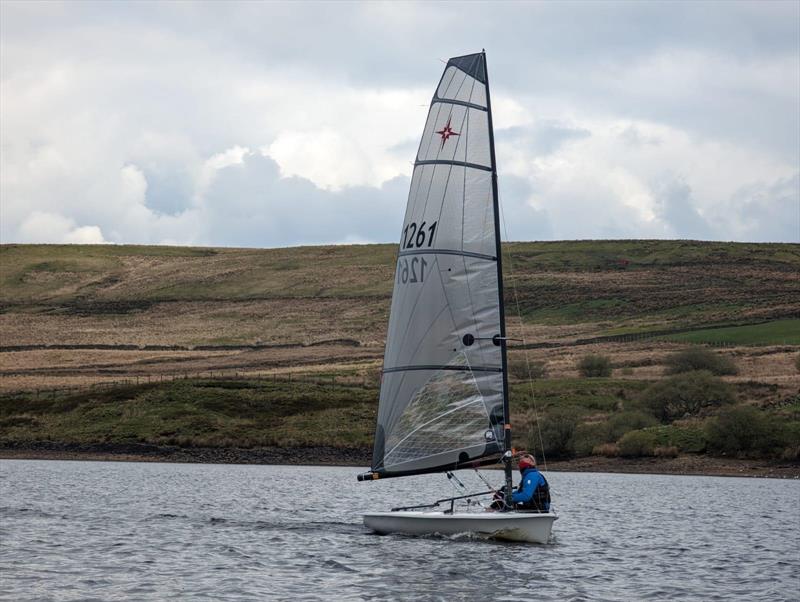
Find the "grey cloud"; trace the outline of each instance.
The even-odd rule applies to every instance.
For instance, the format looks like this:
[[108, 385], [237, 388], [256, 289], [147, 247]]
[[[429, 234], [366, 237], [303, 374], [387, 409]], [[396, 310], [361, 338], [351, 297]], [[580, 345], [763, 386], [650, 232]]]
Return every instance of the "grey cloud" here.
[[692, 190], [686, 183], [679, 179], [673, 178], [656, 185], [655, 196], [659, 210], [659, 217], [666, 223], [677, 238], [686, 239], [704, 239], [713, 238], [713, 232], [706, 221], [695, 208], [696, 204], [692, 198]]
[[222, 169], [208, 191], [203, 205], [209, 230], [203, 234], [210, 244], [267, 247], [310, 244], [327, 244], [354, 241], [380, 242], [398, 240], [409, 183], [407, 177], [398, 177], [386, 182], [380, 187], [354, 187], [335, 192], [319, 189], [311, 182], [300, 177], [280, 178], [278, 165], [271, 159], [258, 154], [248, 154], [242, 163]]
[[177, 215], [188, 209], [192, 206], [193, 182], [190, 174], [179, 168], [169, 170], [157, 169], [152, 170], [144, 168], [142, 170], [147, 182], [146, 203], [147, 207], [160, 214]]
[[545, 240], [552, 239], [554, 234], [550, 216], [546, 210], [532, 205], [531, 200], [534, 190], [531, 184], [528, 180], [516, 176], [506, 175], [499, 180], [499, 189], [503, 231], [502, 232], [503, 238], [516, 241]]
[[[349, 237], [395, 241], [407, 190], [407, 178], [396, 178], [379, 188], [353, 187], [332, 194], [301, 178], [279, 178], [274, 163], [256, 156], [221, 171], [201, 209], [192, 205], [194, 173], [203, 159], [237, 145], [256, 149], [271, 142], [285, 124], [264, 113], [259, 100], [244, 100], [231, 90], [232, 82], [254, 82], [268, 89], [280, 75], [358, 89], [413, 88], [425, 90], [425, 103], [442, 66], [436, 59], [487, 48], [493, 92], [531, 107], [538, 121], [532, 128], [499, 131], [526, 146], [526, 155], [555, 155], [564, 145], [591, 134], [587, 130], [557, 121], [538, 107], [562, 107], [567, 114], [605, 116], [626, 121], [638, 119], [674, 126], [692, 137], [728, 141], [793, 166], [800, 162], [800, 58], [800, 2], [634, 2], [306, 3], [44, 3], [0, 2], [0, 65], [2, 69], [3, 163], [19, 156], [18, 165], [44, 164], [34, 147], [47, 148], [55, 130], [63, 141], [81, 140], [84, 149], [54, 148], [65, 157], [64, 176], [23, 170], [15, 184], [3, 180], [4, 205], [8, 205], [9, 189], [27, 176], [33, 184], [21, 188], [15, 207], [29, 202], [32, 209], [58, 210], [81, 226], [99, 224], [105, 235], [118, 231], [120, 236], [225, 244], [266, 245], [341, 241]], [[797, 178], [746, 187], [715, 213], [701, 216], [690, 191], [676, 183], [659, 190], [659, 227], [632, 222], [622, 204], [608, 194], [552, 191], [547, 199], [507, 176], [501, 183], [514, 238], [668, 235], [659, 228], [665, 223], [677, 236], [740, 236], [761, 240], [797, 240]], [[151, 233], [127, 233], [111, 202], [84, 207], [76, 201], [88, 192], [101, 199], [124, 164], [139, 165], [148, 181], [146, 206], [169, 219]], [[389, 151], [400, 157], [413, 157], [418, 131]], [[654, 144], [634, 128], [620, 135], [630, 145]], [[155, 132], [170, 140], [158, 153], [141, 141]], [[1, 232], [7, 238], [15, 226], [5, 212]], [[192, 216], [192, 231], [169, 231]], [[722, 228], [730, 215], [745, 226]], [[9, 111], [10, 101], [31, 112]]]
[[619, 135], [619, 138], [632, 147], [655, 146], [660, 145], [663, 141], [659, 138], [655, 136], [651, 136], [644, 134], [635, 126], [627, 126]]
[[[731, 200], [730, 210], [744, 227], [738, 238], [756, 242], [780, 241], [800, 243], [800, 171], [792, 177], [779, 180], [770, 184], [760, 183], [745, 187], [737, 192]], [[727, 216], [721, 215], [720, 219], [731, 219]]]
[[516, 126], [499, 130], [496, 135], [505, 142], [517, 146], [522, 145], [535, 156], [542, 156], [551, 154], [558, 150], [563, 144], [572, 140], [579, 140], [590, 136], [591, 132], [585, 128], [573, 127], [554, 120], [542, 120], [531, 126]]

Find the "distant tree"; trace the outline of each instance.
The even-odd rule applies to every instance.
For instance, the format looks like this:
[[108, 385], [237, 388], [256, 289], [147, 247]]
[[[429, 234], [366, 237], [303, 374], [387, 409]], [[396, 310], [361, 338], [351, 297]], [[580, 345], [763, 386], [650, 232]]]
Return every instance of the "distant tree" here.
[[666, 362], [667, 366], [665, 372], [667, 374], [676, 374], [700, 370], [706, 370], [718, 376], [725, 375], [733, 375], [738, 373], [738, 369], [732, 359], [726, 356], [723, 356], [709, 349], [702, 347], [694, 347], [677, 352], [667, 357]]
[[598, 354], [591, 354], [583, 357], [578, 364], [578, 370], [583, 377], [609, 377], [612, 373], [611, 360], [606, 356]]
[[741, 456], [769, 456], [779, 454], [785, 444], [783, 426], [766, 413], [751, 406], [739, 406], [724, 410], [714, 419], [709, 421], [706, 427], [709, 451], [718, 453]]
[[[575, 454], [575, 433], [578, 422], [577, 412], [571, 408], [556, 408], [549, 411], [541, 420], [541, 434], [545, 455], [556, 458], [571, 457]], [[540, 449], [537, 433], [532, 430], [530, 440], [530, 449]]]
[[642, 393], [642, 402], [663, 422], [669, 422], [687, 415], [696, 415], [706, 408], [712, 408], [733, 403], [735, 398], [730, 386], [706, 370], [702, 370], [675, 375], [652, 385]]

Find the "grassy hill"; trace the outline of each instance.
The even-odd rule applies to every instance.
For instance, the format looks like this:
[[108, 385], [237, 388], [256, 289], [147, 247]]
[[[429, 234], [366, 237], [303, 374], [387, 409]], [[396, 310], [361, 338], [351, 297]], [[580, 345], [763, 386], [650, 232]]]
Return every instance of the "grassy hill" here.
[[[0, 443], [19, 446], [44, 441], [80, 444], [141, 443], [187, 447], [327, 446], [352, 449], [369, 449], [394, 270], [396, 245], [367, 245], [264, 250], [90, 245], [2, 245], [0, 253]], [[723, 377], [734, 395], [734, 407], [754, 408], [780, 436], [769, 447], [741, 449], [742, 454], [796, 457], [800, 442], [800, 376], [795, 364], [800, 347], [800, 245], [649, 241], [578, 241], [503, 245], [509, 335], [525, 341], [511, 349], [512, 404], [518, 441], [535, 448], [542, 428], [552, 441], [565, 436], [564, 450], [549, 446], [554, 454], [620, 453], [613, 448], [627, 432], [642, 431], [651, 442], [645, 453], [698, 453], [708, 450], [708, 431], [731, 407], [712, 407], [668, 424], [655, 424], [643, 396], [650, 386], [664, 379], [665, 364], [676, 351], [696, 345], [711, 346], [735, 363], [739, 374]], [[613, 376], [587, 379], [578, 372], [578, 360], [588, 353], [608, 356]], [[537, 378], [529, 384], [527, 364]]]

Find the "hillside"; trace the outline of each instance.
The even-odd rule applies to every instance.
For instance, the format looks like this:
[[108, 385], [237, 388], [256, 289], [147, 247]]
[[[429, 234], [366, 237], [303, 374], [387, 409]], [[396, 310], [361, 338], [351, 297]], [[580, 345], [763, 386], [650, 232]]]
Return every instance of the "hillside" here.
[[[48, 440], [81, 444], [120, 441], [219, 447], [317, 445], [368, 449], [392, 286], [395, 244], [255, 250], [169, 247], [5, 245], [0, 246], [0, 408], [0, 440], [15, 443]], [[530, 438], [536, 410], [554, 416], [569, 407], [579, 435], [595, 423], [608, 423], [616, 414], [643, 410], [637, 396], [651, 384], [662, 379], [666, 358], [686, 346], [710, 345], [735, 362], [739, 374], [723, 377], [735, 390], [737, 404], [751, 405], [772, 416], [798, 420], [800, 377], [794, 364], [800, 345], [800, 245], [721, 243], [682, 241], [581, 241], [542, 243], [513, 243], [503, 246], [509, 335], [525, 340], [511, 349], [512, 407]], [[245, 419], [244, 403], [258, 403], [255, 398], [293, 406], [297, 423], [265, 417]], [[609, 356], [614, 378], [586, 379], [578, 374], [577, 361], [590, 352]], [[79, 413], [110, 406], [117, 406], [105, 422], [92, 414], [93, 429], [82, 428]], [[322, 425], [334, 417], [348, 416], [350, 435], [328, 434]], [[221, 415], [198, 402], [198, 392], [229, 400]], [[267, 381], [292, 376], [316, 382], [297, 400], [300, 388]], [[332, 391], [349, 390], [338, 410], [326, 403]], [[150, 427], [166, 419], [162, 412], [169, 412], [174, 425], [156, 432]], [[576, 453], [591, 453], [596, 441], [589, 436]], [[121, 399], [135, 399], [141, 415], [130, 425], [132, 404]], [[528, 362], [534, 366], [534, 387], [527, 385]], [[182, 389], [169, 381], [189, 377]], [[663, 448], [673, 440], [661, 433]], [[179, 398], [182, 410], [170, 405]]]

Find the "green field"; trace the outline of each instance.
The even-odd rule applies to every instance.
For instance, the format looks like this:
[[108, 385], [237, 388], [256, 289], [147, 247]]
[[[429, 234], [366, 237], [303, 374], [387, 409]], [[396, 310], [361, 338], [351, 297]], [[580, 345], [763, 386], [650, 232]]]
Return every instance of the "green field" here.
[[759, 324], [705, 329], [670, 335], [662, 337], [666, 340], [681, 342], [717, 345], [800, 345], [800, 319], [784, 319]]

